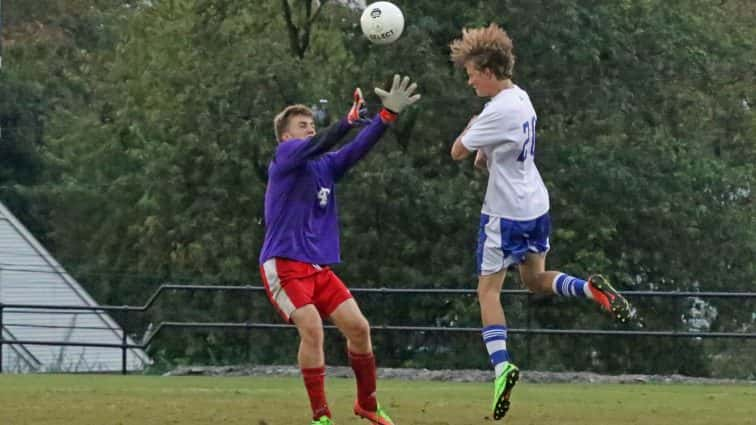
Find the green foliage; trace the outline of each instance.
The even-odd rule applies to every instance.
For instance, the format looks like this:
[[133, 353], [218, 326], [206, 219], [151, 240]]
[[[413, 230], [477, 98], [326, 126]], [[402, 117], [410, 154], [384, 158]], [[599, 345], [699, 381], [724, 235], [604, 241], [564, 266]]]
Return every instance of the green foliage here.
[[[483, 103], [465, 84], [464, 72], [450, 66], [447, 47], [464, 26], [485, 25], [495, 18], [514, 38], [517, 57], [514, 81], [530, 93], [539, 115], [537, 162], [550, 190], [554, 228], [549, 265], [577, 276], [601, 270], [622, 288], [666, 290], [749, 290], [756, 277], [756, 216], [752, 205], [756, 176], [755, 56], [756, 14], [750, 2], [732, 1], [720, 7], [704, 0], [640, 1], [515, 0], [506, 2], [428, 1], [398, 2], [408, 16], [405, 34], [392, 46], [371, 45], [359, 32], [358, 12], [327, 1], [311, 24], [306, 44], [293, 46], [281, 2], [229, 0], [127, 2], [46, 0], [44, 10], [14, 3], [8, 37], [7, 71], [0, 75], [0, 119], [4, 129], [1, 176], [4, 200], [28, 222], [47, 223], [33, 229], [99, 302], [141, 304], [160, 282], [258, 283], [257, 258], [263, 235], [262, 212], [267, 164], [275, 146], [271, 120], [285, 105], [328, 99], [332, 117], [346, 112], [354, 85], [362, 87], [374, 112], [379, 106], [371, 88], [385, 85], [395, 71], [417, 78], [423, 97], [339, 187], [344, 262], [336, 270], [351, 287], [473, 287], [475, 279], [473, 261], [477, 221], [487, 177], [449, 159], [449, 144]], [[515, 336], [512, 351], [527, 367], [562, 369], [647, 370], [708, 374], [722, 370], [708, 358], [727, 347], [675, 341]], [[161, 335], [152, 350], [162, 367], [183, 363], [292, 362], [294, 347], [288, 334], [267, 332], [250, 341], [246, 333], [201, 331]], [[438, 367], [485, 367], [486, 359], [476, 338], [380, 333], [374, 337], [379, 354], [390, 364]], [[376, 296], [359, 300], [372, 323], [479, 326], [475, 297]], [[277, 321], [264, 295], [250, 298], [201, 294], [163, 302], [150, 315], [132, 322], [133, 330], [161, 320], [232, 321]], [[592, 305], [561, 300], [504, 297], [511, 326], [611, 328]], [[637, 299], [651, 329], [680, 328], [683, 305]], [[717, 303], [720, 314], [711, 326], [715, 330], [753, 329], [752, 308]], [[651, 366], [632, 355], [640, 351], [660, 359], [675, 349], [686, 362], [660, 360]], [[290, 2], [294, 23], [303, 31], [308, 2]], [[345, 361], [340, 337], [331, 336], [328, 358]], [[734, 362], [748, 353], [730, 351]]]
[[13, 73], [0, 72], [0, 198], [7, 207], [23, 215], [27, 226], [33, 231], [44, 236], [45, 226], [41, 221], [30, 218], [35, 207], [25, 194], [24, 187], [39, 184], [42, 179], [43, 167], [39, 152], [43, 142], [43, 118], [48, 108], [39, 85], [32, 82], [25, 81]]

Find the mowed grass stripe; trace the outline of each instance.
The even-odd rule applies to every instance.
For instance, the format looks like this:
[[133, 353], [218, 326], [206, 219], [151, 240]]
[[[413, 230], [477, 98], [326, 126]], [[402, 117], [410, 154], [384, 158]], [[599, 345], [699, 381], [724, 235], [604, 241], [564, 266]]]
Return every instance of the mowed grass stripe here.
[[[309, 407], [300, 378], [254, 377], [172, 377], [96, 375], [1, 375], [0, 380], [0, 423], [7, 425], [118, 425], [171, 424], [286, 425], [309, 424]], [[503, 422], [492, 422], [489, 411], [492, 386], [488, 384], [383, 380], [379, 382], [379, 398], [399, 425], [456, 425], [505, 423], [509, 425], [642, 425], [756, 425], [756, 385], [620, 384], [518, 384], [513, 395], [513, 408]], [[338, 425], [363, 424], [351, 412], [355, 391], [353, 379], [327, 379], [328, 395]]]

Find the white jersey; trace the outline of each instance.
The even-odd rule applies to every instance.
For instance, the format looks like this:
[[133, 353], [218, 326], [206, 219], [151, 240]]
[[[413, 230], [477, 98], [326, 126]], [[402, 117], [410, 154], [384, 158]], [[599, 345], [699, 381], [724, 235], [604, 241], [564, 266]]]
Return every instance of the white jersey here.
[[549, 208], [548, 192], [534, 162], [536, 135], [535, 131], [537, 119], [535, 111], [526, 92], [515, 85], [500, 92], [490, 100], [462, 137], [461, 143], [470, 151], [480, 150], [486, 155], [489, 174], [486, 194], [481, 213], [489, 215], [518, 221], [535, 219], [548, 212]]

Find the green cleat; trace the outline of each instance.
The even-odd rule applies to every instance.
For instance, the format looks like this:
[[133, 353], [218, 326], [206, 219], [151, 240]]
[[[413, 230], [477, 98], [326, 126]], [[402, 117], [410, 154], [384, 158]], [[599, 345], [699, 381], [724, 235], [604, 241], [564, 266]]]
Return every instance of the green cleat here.
[[313, 420], [310, 425], [334, 425], [334, 422], [327, 416], [322, 416], [317, 420]]
[[354, 410], [355, 415], [359, 416], [369, 421], [375, 425], [394, 425], [394, 423], [388, 415], [385, 410], [383, 410], [379, 404], [376, 411], [371, 411], [364, 409], [360, 406], [358, 401], [355, 401]]
[[510, 400], [511, 392], [519, 378], [519, 368], [512, 363], [506, 362], [503, 373], [498, 377], [496, 379], [494, 383], [494, 395], [492, 408], [493, 412], [493, 420], [501, 420], [506, 414], [510, 407]]

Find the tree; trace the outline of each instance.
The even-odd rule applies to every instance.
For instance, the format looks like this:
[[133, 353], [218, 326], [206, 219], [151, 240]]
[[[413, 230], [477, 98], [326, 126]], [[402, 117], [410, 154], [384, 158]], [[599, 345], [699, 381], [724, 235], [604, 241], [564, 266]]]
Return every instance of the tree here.
[[43, 142], [43, 121], [47, 106], [38, 85], [21, 80], [15, 74], [4, 71], [0, 73], [0, 197], [5, 205], [17, 214], [22, 221], [36, 233], [44, 233], [44, 223], [33, 219], [32, 209], [35, 207], [29, 203], [24, 195], [24, 187], [38, 184], [41, 179], [43, 164], [38, 152]]
[[[300, 0], [298, 4], [304, 9], [302, 15], [298, 20], [300, 23], [295, 22], [294, 14], [289, 0], [282, 0], [281, 3], [285, 21], [289, 36], [291, 50], [302, 60], [309, 46], [312, 27], [327, 0], [323, 0], [316, 2], [312, 0]], [[311, 8], [315, 6], [314, 10]]]
[[[78, 11], [36, 20], [61, 29], [56, 37], [21, 41], [11, 50], [20, 92], [44, 121], [27, 125], [43, 129], [34, 145], [43, 159], [34, 194], [50, 204], [49, 237], [58, 256], [102, 303], [140, 303], [160, 282], [258, 282], [257, 258], [263, 234], [262, 205], [268, 159], [275, 148], [271, 120], [285, 105], [327, 99], [333, 116], [346, 112], [353, 87], [361, 85], [374, 112], [380, 107], [370, 89], [387, 84], [394, 72], [416, 77], [424, 99], [401, 117], [371, 154], [340, 185], [343, 259], [337, 270], [350, 286], [472, 287], [476, 221], [486, 181], [469, 163], [457, 165], [448, 158], [449, 144], [484, 100], [474, 98], [463, 74], [449, 63], [447, 46], [463, 26], [480, 26], [495, 18], [513, 36], [518, 57], [514, 80], [530, 93], [539, 114], [537, 161], [551, 193], [555, 229], [548, 263], [576, 275], [602, 270], [623, 288], [678, 290], [746, 289], [755, 276], [756, 230], [753, 213], [754, 159], [754, 28], [750, 2], [726, 2], [722, 9], [703, 0], [601, 2], [572, 0], [485, 2], [419, 0], [400, 5], [408, 18], [404, 35], [390, 47], [370, 44], [359, 31], [358, 12], [330, 2], [183, 0], [128, 3], [80, 1]], [[526, 343], [517, 336], [513, 345], [539, 347], [542, 354], [525, 359], [528, 367], [593, 368], [610, 371], [648, 369], [633, 353], [643, 349], [651, 355], [671, 350], [671, 342], [641, 340], [533, 338]], [[254, 336], [263, 346], [251, 346], [237, 334], [170, 335], [153, 350], [167, 362], [230, 362], [242, 358], [265, 362], [291, 358], [291, 348], [277, 345], [286, 335], [265, 332]], [[373, 323], [479, 325], [475, 297], [408, 296], [391, 299], [371, 298], [362, 303]], [[486, 359], [471, 335], [455, 338], [377, 333], [378, 354], [397, 365], [484, 366]], [[273, 314], [265, 298], [239, 299], [196, 295], [159, 307], [150, 320], [273, 321]], [[591, 305], [533, 299], [505, 299], [513, 325], [603, 327], [605, 323]], [[693, 342], [675, 349], [687, 362], [655, 361], [654, 370], [706, 374], [717, 365], [707, 361], [720, 345], [702, 347]], [[681, 327], [679, 305], [638, 300], [651, 328]], [[719, 302], [722, 313], [711, 326], [720, 330], [752, 326], [747, 312]], [[344, 362], [342, 352], [328, 354]]]

